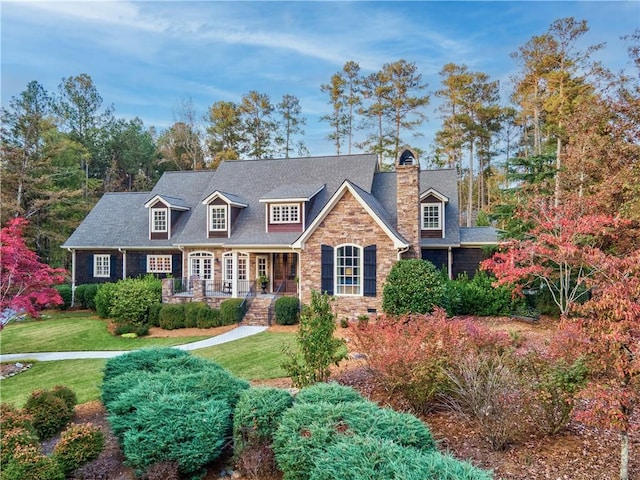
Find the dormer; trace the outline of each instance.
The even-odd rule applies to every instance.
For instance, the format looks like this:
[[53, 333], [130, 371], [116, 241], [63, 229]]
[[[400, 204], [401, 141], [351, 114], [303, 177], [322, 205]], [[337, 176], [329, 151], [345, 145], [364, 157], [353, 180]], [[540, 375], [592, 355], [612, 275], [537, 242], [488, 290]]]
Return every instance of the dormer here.
[[421, 238], [445, 238], [445, 207], [449, 200], [446, 196], [431, 187], [420, 195], [420, 224]]
[[302, 232], [306, 229], [307, 217], [313, 198], [324, 189], [324, 185], [283, 185], [269, 192], [259, 199], [260, 203], [265, 204], [265, 215], [266, 231], [270, 233], [279, 232]]
[[201, 202], [206, 206], [207, 217], [206, 228], [208, 238], [227, 238], [231, 236], [232, 227], [241, 210], [247, 207], [248, 203], [239, 196], [222, 192], [216, 190]]
[[152, 240], [165, 240], [171, 238], [172, 227], [181, 213], [190, 209], [183, 200], [179, 198], [162, 195], [156, 195], [143, 205], [149, 210], [149, 238]]

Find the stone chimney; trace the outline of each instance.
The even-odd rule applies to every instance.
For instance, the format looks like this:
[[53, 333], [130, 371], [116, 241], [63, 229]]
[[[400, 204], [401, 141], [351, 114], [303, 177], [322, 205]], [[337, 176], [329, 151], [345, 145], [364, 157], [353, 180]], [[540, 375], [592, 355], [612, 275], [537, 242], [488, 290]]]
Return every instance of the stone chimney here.
[[409, 250], [403, 254], [403, 258], [421, 258], [419, 213], [420, 211], [420, 186], [419, 182], [420, 172], [419, 160], [414, 151], [407, 147], [403, 147], [396, 161], [395, 170], [396, 168], [397, 181], [397, 230], [410, 245]]

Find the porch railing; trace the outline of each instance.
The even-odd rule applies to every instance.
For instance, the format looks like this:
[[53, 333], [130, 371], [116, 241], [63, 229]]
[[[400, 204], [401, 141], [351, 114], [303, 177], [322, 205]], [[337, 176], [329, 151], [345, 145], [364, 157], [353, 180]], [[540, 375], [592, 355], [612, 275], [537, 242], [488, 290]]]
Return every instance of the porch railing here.
[[[224, 280], [204, 280], [204, 296], [226, 296], [231, 297], [232, 293], [232, 283]], [[192, 294], [194, 282], [201, 281], [187, 277], [173, 279], [173, 295], [186, 294]], [[247, 280], [238, 280], [238, 297], [243, 297], [252, 291], [255, 296], [256, 282]]]

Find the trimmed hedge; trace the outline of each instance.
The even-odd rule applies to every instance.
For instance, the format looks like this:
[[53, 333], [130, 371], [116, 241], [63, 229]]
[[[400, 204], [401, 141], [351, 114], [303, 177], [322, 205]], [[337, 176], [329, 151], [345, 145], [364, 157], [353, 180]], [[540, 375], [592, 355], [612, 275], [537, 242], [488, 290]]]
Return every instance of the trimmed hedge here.
[[459, 276], [457, 280], [448, 280], [447, 285], [447, 299], [445, 307], [449, 315], [503, 316], [508, 314], [515, 309], [519, 299], [513, 300], [512, 289], [506, 286], [494, 287], [492, 278], [485, 271], [478, 271], [470, 281], [466, 275]]
[[244, 299], [236, 298], [232, 299], [228, 299], [221, 302], [220, 308], [221, 324], [223, 326], [230, 325], [242, 322], [243, 313], [240, 307]]
[[154, 303], [149, 307], [148, 318], [148, 326], [159, 327], [160, 325], [159, 321], [160, 317], [160, 311], [165, 306], [161, 303]]
[[58, 395], [55, 391], [41, 390], [37, 390], [32, 392], [25, 403], [24, 410], [28, 413], [32, 415], [32, 423], [34, 428], [40, 439], [44, 440], [51, 437], [69, 422], [73, 416], [74, 410], [74, 405], [69, 405], [68, 400], [64, 394]]
[[184, 312], [185, 320], [184, 324], [186, 328], [197, 328], [198, 320], [200, 318], [207, 318], [207, 312], [211, 310], [207, 303], [201, 302], [189, 302], [184, 305]]
[[55, 285], [54, 287], [57, 291], [63, 301], [63, 303], [57, 306], [61, 310], [65, 310], [71, 307], [72, 297], [72, 287], [67, 284], [61, 284], [59, 285]]
[[116, 283], [103, 283], [98, 286], [97, 292], [95, 297], [95, 301], [96, 311], [100, 318], [111, 318], [111, 312], [112, 298], [116, 288]]
[[110, 314], [114, 321], [121, 323], [129, 323], [135, 325], [141, 325], [147, 323], [149, 308], [152, 304], [161, 303], [161, 281], [151, 275], [138, 279], [122, 279], [117, 282], [112, 293], [110, 309]]
[[292, 325], [297, 324], [300, 310], [300, 304], [297, 297], [288, 297], [284, 296], [277, 299], [274, 306], [276, 323], [280, 325]]
[[234, 451], [237, 456], [247, 447], [271, 444], [282, 414], [293, 405], [293, 398], [286, 390], [267, 387], [256, 387], [242, 392], [235, 409], [233, 427]]
[[183, 304], [168, 304], [162, 306], [159, 315], [159, 326], [164, 329], [169, 330], [177, 329], [185, 327], [185, 309]]
[[421, 259], [404, 259], [395, 263], [391, 269], [383, 288], [383, 296], [382, 307], [385, 313], [393, 315], [400, 315], [408, 313], [429, 313], [433, 311], [434, 307], [442, 304], [445, 296], [445, 279], [432, 263]]

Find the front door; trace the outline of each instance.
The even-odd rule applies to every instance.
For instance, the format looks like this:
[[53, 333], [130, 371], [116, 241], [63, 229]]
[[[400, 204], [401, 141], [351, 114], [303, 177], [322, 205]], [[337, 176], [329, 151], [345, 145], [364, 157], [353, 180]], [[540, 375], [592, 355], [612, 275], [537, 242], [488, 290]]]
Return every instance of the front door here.
[[[249, 291], [248, 270], [248, 255], [240, 253], [237, 256], [237, 268], [235, 277], [237, 280], [237, 286], [238, 296], [244, 296]], [[231, 253], [226, 253], [223, 258], [223, 274], [225, 286], [231, 289], [234, 281], [233, 254]]]

